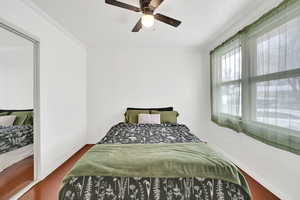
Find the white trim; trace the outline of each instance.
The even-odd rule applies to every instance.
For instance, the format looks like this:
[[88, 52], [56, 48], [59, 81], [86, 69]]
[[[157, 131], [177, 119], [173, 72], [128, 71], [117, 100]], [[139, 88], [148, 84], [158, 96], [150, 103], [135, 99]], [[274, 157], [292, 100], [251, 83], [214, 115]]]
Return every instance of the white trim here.
[[33, 35], [21, 28], [16, 26], [13, 24], [2, 18], [0, 18], [0, 27], [17, 35], [33, 43], [39, 43], [40, 39], [37, 37]]
[[41, 165], [41, 140], [40, 119], [40, 70], [40, 43], [38, 42], [34, 44], [34, 84], [33, 88], [34, 100], [34, 131], [34, 160], [34, 180], [38, 180], [38, 177], [40, 177]]
[[30, 189], [35, 185], [40, 182], [40, 180], [36, 180], [32, 182], [24, 188], [20, 190], [20, 191], [10, 198], [10, 200], [17, 200]]
[[71, 149], [70, 150], [68, 154], [68, 156], [64, 155], [62, 155], [58, 157], [57, 156], [57, 160], [63, 160], [62, 164], [61, 162], [57, 164], [58, 166], [59, 167], [53, 168], [47, 168], [47, 169], [43, 171], [43, 175], [38, 178], [41, 180], [43, 180], [44, 179], [52, 173], [58, 168], [60, 167], [66, 162], [87, 144], [84, 143], [82, 144], [80, 144], [75, 147]]
[[[40, 177], [36, 179], [31, 183], [29, 185], [22, 189], [9, 199], [12, 200], [17, 200], [28, 191], [34, 186], [39, 183], [39, 182], [43, 180], [48, 176], [52, 174], [55, 170], [55, 169], [53, 170], [48, 170], [50, 171], [46, 172], [46, 175], [42, 177]], [[73, 149], [77, 149], [74, 154], [72, 154], [69, 158], [65, 159], [64, 163], [61, 164], [58, 168], [62, 165], [76, 153], [80, 150], [85, 146], [86, 146], [86, 144], [82, 144], [84, 145], [81, 145]]]
[[219, 146], [210, 143], [210, 147], [211, 145], [215, 150], [220, 152], [221, 153], [237, 166], [241, 169], [243, 170], [254, 179], [262, 185], [269, 190], [274, 194], [281, 199], [290, 199], [279, 189], [275, 187], [265, 179], [254, 171], [247, 167], [248, 166], [244, 164], [239, 161], [229, 154], [223, 150]]
[[[0, 18], [0, 28], [2, 28], [25, 39], [33, 43], [34, 49], [33, 55], [34, 57], [34, 83], [33, 87], [34, 99], [34, 128], [34, 141], [33, 145], [34, 163], [34, 181], [26, 187], [19, 191], [17, 194], [22, 194], [27, 191], [26, 188], [29, 189], [31, 185], [32, 186], [38, 182], [38, 178], [40, 177], [40, 168], [41, 170], [40, 162], [41, 158], [40, 139], [40, 79], [39, 75], [40, 63], [40, 45], [39, 41], [36, 36], [31, 35], [33, 34], [28, 34], [27, 32], [20, 28]], [[14, 196], [11, 198], [14, 199]]]
[[87, 47], [84, 42], [83, 42], [73, 34], [66, 29], [64, 27], [51, 17], [43, 10], [30, 0], [20, 0], [32, 9], [47, 21], [52, 25], [54, 26], [62, 32], [68, 37], [75, 41], [76, 42], [84, 48], [86, 48]]

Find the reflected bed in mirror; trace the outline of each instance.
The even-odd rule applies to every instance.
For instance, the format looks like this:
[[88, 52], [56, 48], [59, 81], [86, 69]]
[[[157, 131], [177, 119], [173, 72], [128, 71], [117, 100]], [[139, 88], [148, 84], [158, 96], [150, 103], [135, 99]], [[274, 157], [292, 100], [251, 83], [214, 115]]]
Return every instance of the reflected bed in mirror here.
[[34, 100], [35, 44], [20, 33], [0, 23], [0, 106], [0, 199], [8, 199], [14, 195], [23, 188], [30, 184], [34, 179]]

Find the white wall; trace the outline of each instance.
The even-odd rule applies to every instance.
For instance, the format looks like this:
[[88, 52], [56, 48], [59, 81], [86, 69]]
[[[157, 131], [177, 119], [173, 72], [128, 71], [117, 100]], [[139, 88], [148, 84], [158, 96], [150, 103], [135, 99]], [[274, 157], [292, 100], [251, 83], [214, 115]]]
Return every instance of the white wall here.
[[[0, 43], [0, 92], [1, 96], [0, 101], [0, 109], [33, 109], [34, 72], [33, 51], [33, 45], [30, 41], [24, 44], [19, 46], [9, 46], [9, 45], [2, 47]], [[26, 39], [20, 38], [24, 41]]]
[[208, 86], [205, 80], [198, 77], [203, 69], [201, 66], [201, 56], [198, 49], [190, 48], [147, 48], [122, 47], [118, 48], [92, 48], [88, 50], [87, 91], [88, 95], [88, 143], [96, 143], [105, 135], [111, 126], [124, 120], [123, 112], [124, 114], [126, 107], [148, 107], [173, 106], [180, 113], [179, 122], [187, 124], [194, 132], [199, 132], [203, 126], [199, 121], [203, 121], [208, 115], [208, 107], [201, 102], [206, 99], [207, 93], [204, 98], [200, 96], [201, 91]]
[[39, 38], [40, 42], [40, 125], [40, 143], [41, 157], [39, 169], [39, 178], [43, 178], [61, 164], [86, 143], [86, 49], [76, 40], [55, 26], [51, 21], [41, 15], [42, 13], [19, 0], [2, 0], [0, 8], [0, 18], [14, 25]]
[[[280, 198], [286, 200], [294, 200], [299, 199], [300, 161], [300, 156], [278, 149], [260, 142], [247, 136], [244, 134], [240, 134], [226, 128], [219, 127], [212, 122], [208, 122], [208, 128], [209, 130], [205, 138], [208, 142], [215, 145], [215, 147], [221, 151], [238, 166]], [[209, 50], [221, 43], [223, 41], [231, 36], [246, 25], [252, 22], [268, 10], [277, 5], [282, 0], [271, 0], [266, 2], [261, 7], [247, 15], [243, 16], [238, 22], [232, 25], [229, 29], [222, 31], [218, 37], [208, 45], [208, 49], [204, 52], [202, 62], [203, 60], [202, 66], [208, 68], [209, 68]], [[199, 78], [205, 78], [210, 75], [208, 71], [206, 74], [201, 74]], [[210, 101], [208, 97], [203, 105], [210, 106]], [[210, 87], [206, 87], [203, 92], [209, 94], [210, 92]]]

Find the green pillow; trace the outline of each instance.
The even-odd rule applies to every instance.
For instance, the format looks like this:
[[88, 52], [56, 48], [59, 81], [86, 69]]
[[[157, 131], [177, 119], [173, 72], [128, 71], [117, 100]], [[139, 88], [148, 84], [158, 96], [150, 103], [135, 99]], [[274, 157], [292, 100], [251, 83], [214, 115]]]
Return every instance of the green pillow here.
[[160, 117], [161, 123], [177, 123], [177, 116], [180, 114], [176, 111], [151, 111], [151, 114], [160, 114]]
[[33, 112], [31, 111], [25, 111], [23, 112], [13, 112], [9, 115], [15, 115], [16, 117], [15, 122], [14, 120], [14, 125], [33, 125], [32, 120], [33, 122]]
[[141, 114], [150, 114], [150, 111], [148, 110], [127, 110], [125, 114], [125, 122], [128, 123], [138, 123], [138, 115]]
[[4, 116], [9, 115], [9, 112], [2, 112], [1, 111], [0, 116]]

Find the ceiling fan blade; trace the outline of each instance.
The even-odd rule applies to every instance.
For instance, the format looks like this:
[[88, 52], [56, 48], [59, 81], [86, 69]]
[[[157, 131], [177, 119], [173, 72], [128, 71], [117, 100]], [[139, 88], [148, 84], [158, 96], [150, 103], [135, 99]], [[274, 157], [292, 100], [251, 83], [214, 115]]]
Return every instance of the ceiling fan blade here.
[[139, 20], [132, 30], [132, 32], [139, 32], [142, 27], [142, 23], [140, 18]]
[[165, 0], [151, 0], [149, 4], [149, 7], [152, 9], [150, 10], [154, 10], [160, 6], [160, 4]]
[[181, 23], [181, 21], [177, 20], [161, 14], [158, 13], [154, 15], [155, 19], [159, 20], [160, 21], [175, 27], [178, 27]]
[[133, 11], [138, 12], [142, 11], [141, 10], [140, 8], [124, 3], [119, 1], [113, 0], [105, 0], [105, 3], [119, 7]]

